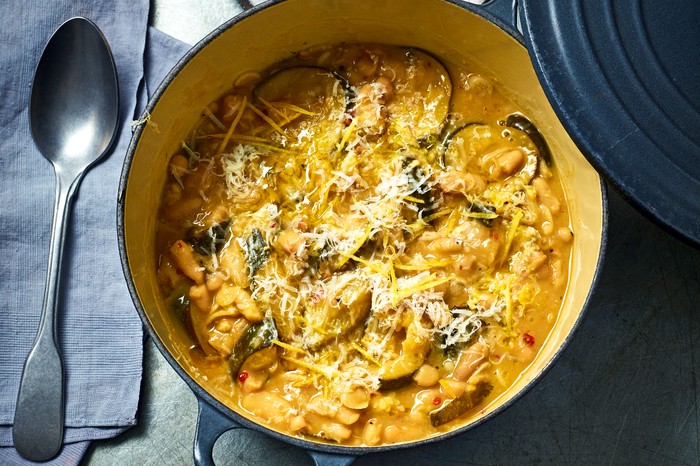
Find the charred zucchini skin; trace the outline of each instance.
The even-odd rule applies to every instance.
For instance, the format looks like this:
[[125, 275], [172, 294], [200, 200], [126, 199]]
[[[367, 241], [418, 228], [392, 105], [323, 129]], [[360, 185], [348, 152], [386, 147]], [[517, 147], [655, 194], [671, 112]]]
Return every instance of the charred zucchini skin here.
[[457, 126], [452, 123], [447, 123], [439, 137], [439, 141], [429, 147], [429, 149], [436, 148], [438, 152], [437, 161], [440, 168], [445, 169], [446, 167], [446, 163], [445, 159], [447, 150], [455, 135], [469, 127], [476, 126], [486, 125], [486, 123], [478, 121], [473, 121]]
[[272, 318], [267, 318], [260, 322], [252, 325], [246, 329], [246, 330], [236, 343], [229, 359], [229, 369], [232, 377], [235, 378], [238, 374], [240, 368], [247, 357], [260, 350], [271, 346], [278, 337], [278, 331]]
[[451, 421], [457, 418], [469, 410], [481, 404], [486, 397], [491, 393], [493, 387], [489, 382], [481, 381], [476, 384], [475, 389], [471, 390], [467, 390], [460, 396], [452, 400], [446, 402], [439, 408], [430, 412], [430, 419], [432, 426], [436, 427]]
[[350, 111], [354, 106], [356, 99], [356, 94], [355, 90], [344, 76], [338, 72], [333, 70], [325, 70], [331, 73], [329, 74], [340, 82], [344, 92], [346, 111]]
[[280, 69], [270, 75], [257, 86], [254, 92], [254, 96], [257, 100], [264, 95], [266, 87], [277, 79], [283, 78], [287, 75], [294, 73], [318, 73], [321, 75], [326, 75], [335, 79], [339, 82], [344, 92], [345, 104], [346, 109], [349, 110], [354, 102], [355, 98], [355, 91], [345, 77], [337, 71], [319, 66], [311, 66], [306, 65], [302, 66], [291, 66]]
[[403, 166], [409, 181], [413, 189], [410, 194], [422, 202], [416, 204], [420, 218], [430, 215], [438, 208], [438, 200], [436, 195], [432, 188], [432, 184], [427, 180], [421, 183], [420, 180], [424, 177], [426, 172], [424, 167], [417, 163], [415, 159], [409, 156], [403, 160]]
[[[469, 208], [469, 212], [473, 212], [487, 214], [497, 214], [495, 207], [490, 205], [477, 202], [472, 202]], [[493, 223], [493, 219], [483, 218], [476, 219], [487, 227], [492, 229]]]
[[551, 166], [553, 161], [552, 158], [551, 153], [545, 139], [534, 124], [524, 116], [520, 114], [512, 114], [507, 117], [505, 126], [516, 129], [525, 133], [528, 135], [532, 142], [538, 150], [540, 158], [547, 166]]
[[379, 388], [380, 391], [387, 391], [396, 390], [404, 387], [409, 385], [412, 381], [413, 373], [407, 375], [393, 379], [380, 379], [380, 383]]
[[442, 146], [443, 152], [450, 144], [455, 135], [465, 129], [472, 126], [483, 126], [488, 124], [480, 121], [472, 121], [455, 127], [453, 124], [446, 125], [443, 131], [440, 136], [440, 143]]
[[[259, 83], [253, 91], [253, 100], [266, 106], [275, 101], [286, 102], [310, 110], [312, 114], [303, 115], [299, 120], [284, 126], [282, 140], [296, 141], [302, 129], [312, 132], [306, 134], [316, 140], [318, 151], [334, 154], [342, 137], [345, 127], [343, 115], [347, 115], [354, 104], [355, 94], [347, 79], [337, 72], [320, 66], [294, 65], [277, 70]], [[289, 90], [307, 89], [307, 92], [296, 93]]]

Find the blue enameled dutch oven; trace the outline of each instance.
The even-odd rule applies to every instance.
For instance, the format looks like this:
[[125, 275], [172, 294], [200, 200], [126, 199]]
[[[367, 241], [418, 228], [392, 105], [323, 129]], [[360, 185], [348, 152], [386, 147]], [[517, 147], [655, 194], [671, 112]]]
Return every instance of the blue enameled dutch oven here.
[[[133, 300], [146, 328], [165, 358], [193, 390], [199, 401], [199, 416], [195, 444], [195, 463], [211, 465], [213, 444], [224, 431], [237, 427], [251, 428], [307, 450], [317, 464], [335, 465], [348, 464], [357, 456], [410, 447], [416, 447], [462, 434], [495, 416], [528, 390], [554, 362], [570, 338], [586, 307], [603, 255], [607, 217], [605, 188], [598, 174], [578, 148], [565, 128], [573, 129], [579, 143], [587, 140], [586, 127], [578, 124], [576, 111], [561, 122], [546, 95], [565, 106], [565, 97], [541, 87], [539, 76], [551, 87], [551, 70], [545, 61], [532, 63], [526, 43], [535, 57], [553, 53], [546, 45], [531, 43], [548, 32], [532, 27], [531, 21], [549, 21], [547, 8], [559, 13], [556, 0], [523, 1], [520, 9], [527, 39], [514, 29], [515, 8], [506, 0], [498, 0], [483, 8], [453, 0], [406, 0], [390, 2], [371, 0], [284, 0], [261, 4], [221, 26], [190, 50], [165, 79], [146, 108], [149, 121], [135, 130], [121, 178], [118, 219], [121, 258]], [[422, 440], [374, 447], [347, 447], [291, 436], [256, 422], [219, 392], [198, 370], [191, 360], [182, 328], [171, 319], [158, 284], [155, 245], [156, 216], [167, 173], [168, 160], [199, 118], [200, 110], [229, 89], [235, 77], [248, 70], [260, 70], [304, 47], [344, 41], [373, 42], [417, 47], [428, 51], [445, 62], [463, 64], [495, 81], [532, 120], [548, 141], [564, 183], [574, 234], [569, 283], [559, 318], [535, 360], [514, 385], [487, 405], [482, 414], [452, 431]]]

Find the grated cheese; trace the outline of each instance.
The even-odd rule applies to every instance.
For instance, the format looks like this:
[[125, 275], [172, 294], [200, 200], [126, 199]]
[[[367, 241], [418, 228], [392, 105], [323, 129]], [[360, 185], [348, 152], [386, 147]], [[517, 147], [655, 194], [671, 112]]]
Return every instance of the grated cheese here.
[[227, 131], [224, 138], [221, 143], [219, 147], [218, 154], [223, 153], [237, 126], [241, 118], [247, 102], [247, 98], [245, 95], [241, 104], [235, 117]]

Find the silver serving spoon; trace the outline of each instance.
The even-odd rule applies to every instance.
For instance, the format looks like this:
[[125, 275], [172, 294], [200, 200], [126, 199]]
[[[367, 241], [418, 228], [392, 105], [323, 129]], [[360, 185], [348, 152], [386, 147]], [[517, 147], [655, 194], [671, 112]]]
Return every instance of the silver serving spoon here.
[[106, 152], [114, 140], [119, 120], [118, 115], [119, 97], [116, 69], [110, 49], [100, 30], [88, 19], [75, 17], [62, 24], [49, 40], [36, 69], [32, 86], [29, 116], [33, 138], [40, 151], [53, 165], [56, 177], [56, 195], [49, 253], [48, 270], [41, 318], [36, 338], [25, 363], [18, 396], [13, 426], [13, 437], [15, 448], [23, 457], [35, 461], [44, 461], [56, 455], [61, 448], [64, 423], [64, 383], [63, 366], [56, 338], [56, 309], [61, 270], [62, 254], [71, 201], [86, 170]]

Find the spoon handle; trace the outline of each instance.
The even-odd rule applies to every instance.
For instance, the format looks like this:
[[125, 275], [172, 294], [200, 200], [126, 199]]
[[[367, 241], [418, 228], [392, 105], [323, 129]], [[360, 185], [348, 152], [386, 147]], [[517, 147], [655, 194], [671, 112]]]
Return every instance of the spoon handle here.
[[15, 448], [25, 458], [34, 461], [45, 461], [55, 456], [61, 448], [63, 438], [64, 420], [64, 381], [63, 366], [56, 336], [56, 309], [61, 270], [62, 254], [70, 203], [82, 175], [72, 176], [60, 172], [55, 166], [56, 176], [56, 197], [51, 234], [48, 269], [42, 313], [36, 338], [25, 363], [17, 400], [13, 425], [13, 439]]

